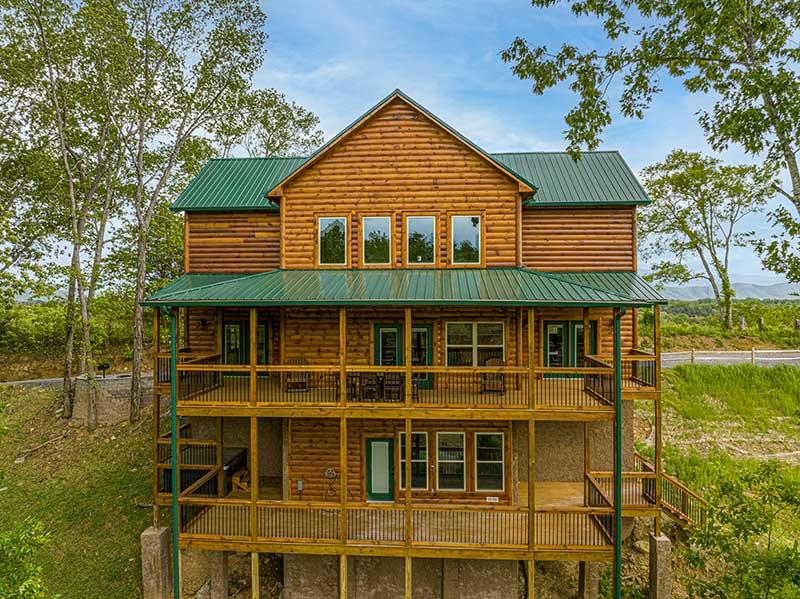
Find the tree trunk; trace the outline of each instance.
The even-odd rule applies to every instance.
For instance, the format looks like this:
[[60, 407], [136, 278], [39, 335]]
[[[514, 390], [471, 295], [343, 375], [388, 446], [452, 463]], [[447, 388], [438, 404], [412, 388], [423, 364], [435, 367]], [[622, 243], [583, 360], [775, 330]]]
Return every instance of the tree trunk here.
[[91, 338], [91, 330], [90, 325], [91, 319], [90, 308], [86, 294], [80, 277], [77, 278], [77, 291], [81, 315], [82, 351], [82, 361], [84, 365], [88, 385], [87, 404], [87, 430], [94, 431], [97, 426], [97, 385]]
[[[67, 419], [71, 418], [73, 410], [74, 400], [73, 369], [74, 340], [75, 330], [75, 289], [76, 283], [74, 269], [70, 273], [67, 299], [66, 314], [66, 336], [63, 385], [63, 417]], [[74, 261], [75, 253], [73, 253], [73, 259], [72, 263], [74, 268]]]
[[134, 306], [134, 320], [133, 343], [132, 369], [129, 419], [131, 423], [138, 421], [140, 416], [141, 396], [141, 372], [143, 360], [143, 308], [141, 303], [144, 299], [146, 275], [147, 235], [146, 229], [140, 224], [139, 237], [137, 241], [137, 265]]

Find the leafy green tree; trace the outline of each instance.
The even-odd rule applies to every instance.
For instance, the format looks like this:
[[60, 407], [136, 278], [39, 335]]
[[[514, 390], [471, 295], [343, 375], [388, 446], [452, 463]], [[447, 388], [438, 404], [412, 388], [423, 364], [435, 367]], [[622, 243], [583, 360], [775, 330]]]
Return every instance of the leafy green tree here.
[[245, 92], [239, 96], [228, 98], [234, 104], [228, 109], [219, 110], [219, 115], [212, 127], [212, 132], [219, 145], [222, 156], [228, 156], [235, 147], [242, 146], [251, 157], [296, 156], [308, 155], [323, 143], [323, 133], [319, 127], [319, 118], [312, 112], [292, 101], [287, 100], [285, 96], [274, 89], [260, 89]]
[[[565, 82], [578, 96], [578, 102], [566, 115], [568, 149], [577, 152], [580, 147], [597, 148], [602, 132], [612, 121], [612, 92], [619, 90], [617, 101], [619, 113], [625, 118], [642, 118], [656, 95], [662, 91], [662, 78], [676, 78], [689, 93], [712, 94], [714, 106], [699, 112], [699, 120], [713, 149], [722, 150], [735, 143], [752, 155], [764, 156], [767, 166], [783, 170], [788, 176], [788, 187], [776, 182], [774, 188], [794, 206], [794, 213], [785, 210], [773, 212], [772, 219], [779, 231], [774, 239], [759, 243], [766, 266], [800, 282], [800, 184], [800, 170], [797, 154], [800, 149], [800, 51], [795, 38], [800, 22], [800, 2], [789, 0], [695, 2], [691, 0], [563, 0], [577, 17], [594, 17], [600, 21], [609, 43], [605, 49], [582, 49], [567, 41], [555, 52], [544, 46], [532, 46], [519, 37], [501, 55], [519, 78], [532, 80], [536, 95]], [[558, 4], [560, 0], [531, 0], [534, 7], [545, 8]]]
[[252, 76], [263, 60], [265, 15], [255, 0], [221, 0], [197, 2], [193, 0], [164, 0], [142, 3], [135, 0], [127, 0], [120, 5], [125, 14], [124, 51], [128, 68], [120, 82], [121, 101], [116, 110], [121, 127], [127, 167], [132, 174], [129, 210], [136, 223], [136, 270], [134, 300], [133, 354], [130, 414], [132, 422], [139, 417], [143, 355], [143, 309], [141, 305], [146, 293], [148, 245], [152, 221], [160, 205], [171, 200], [170, 188], [177, 170], [188, 172], [187, 163], [196, 162], [202, 143], [202, 132], [209, 129], [230, 110], [249, 87]]
[[[742, 222], [747, 216], [762, 210], [771, 194], [772, 177], [761, 169], [750, 165], [728, 166], [716, 159], [676, 149], [664, 161], [643, 169], [644, 185], [653, 202], [641, 209], [638, 215], [639, 236], [644, 245], [642, 254], [645, 259], [661, 259], [651, 265], [651, 278], [663, 283], [669, 282], [686, 283], [692, 280], [705, 280], [710, 284], [718, 305], [722, 322], [729, 330], [733, 326], [730, 252], [733, 247], [749, 245], [753, 231], [742, 230]], [[696, 259], [703, 265], [699, 271], [688, 267], [688, 259]]]
[[42, 523], [31, 519], [27, 519], [15, 528], [7, 531], [0, 531], [0, 599], [46, 599], [48, 595], [42, 580], [42, 568], [35, 561], [37, 552], [48, 542], [48, 535], [45, 531]]
[[800, 548], [787, 523], [800, 519], [800, 479], [787, 468], [771, 460], [752, 469], [744, 469], [739, 476], [725, 478], [709, 498], [712, 506], [707, 527], [696, 531], [692, 536], [687, 554], [689, 564], [704, 575], [692, 577], [689, 581], [690, 596], [700, 599], [749, 599], [755, 597], [774, 599], [800, 596]]

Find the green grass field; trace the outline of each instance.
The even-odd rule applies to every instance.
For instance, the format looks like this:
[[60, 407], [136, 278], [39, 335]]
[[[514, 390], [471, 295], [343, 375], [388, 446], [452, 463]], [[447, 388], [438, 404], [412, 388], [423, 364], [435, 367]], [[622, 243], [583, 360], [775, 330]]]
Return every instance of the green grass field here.
[[675, 411], [685, 419], [708, 423], [733, 419], [739, 419], [747, 429], [765, 432], [781, 426], [782, 421], [790, 425], [800, 422], [800, 368], [782, 365], [771, 368], [765, 368], [743, 364], [734, 366], [684, 365], [662, 371], [665, 389], [664, 404]]
[[[43, 521], [50, 534], [50, 541], [36, 558], [43, 567], [44, 581], [49, 592], [67, 599], [134, 599], [140, 596], [141, 566], [139, 556], [139, 535], [151, 520], [151, 509], [136, 506], [151, 502], [150, 476], [149, 421], [145, 421], [133, 431], [127, 424], [101, 428], [91, 434], [82, 429], [71, 428], [54, 414], [58, 402], [54, 392], [0, 388], [0, 423], [5, 429], [0, 448], [0, 490], [0, 529], [6, 529], [30, 516]], [[14, 462], [24, 451], [65, 434], [64, 438], [44, 446], [21, 463]]]

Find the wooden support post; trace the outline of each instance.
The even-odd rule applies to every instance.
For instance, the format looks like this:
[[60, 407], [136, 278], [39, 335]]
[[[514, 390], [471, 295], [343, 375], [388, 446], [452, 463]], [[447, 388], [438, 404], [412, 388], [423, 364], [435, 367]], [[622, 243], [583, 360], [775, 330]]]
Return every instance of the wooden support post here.
[[412, 426], [412, 422], [410, 418], [405, 418], [405, 453], [404, 457], [405, 461], [404, 469], [405, 475], [405, 488], [404, 492], [405, 506], [405, 533], [406, 549], [410, 550], [412, 539], [412, 496], [411, 467]]
[[347, 586], [347, 555], [343, 554], [339, 556], [339, 599], [347, 599], [348, 591]]
[[587, 475], [591, 472], [590, 450], [589, 423], [584, 420], [583, 425], [584, 451], [584, 506], [588, 507], [588, 484], [589, 486]]
[[516, 336], [516, 362], [517, 366], [524, 367], [526, 363], [525, 357], [523, 355], [524, 351], [523, 347], [524, 335], [524, 309], [520, 307], [516, 311], [516, 319], [517, 323]]
[[535, 419], [531, 416], [528, 420], [528, 537], [529, 550], [532, 557], [535, 550], [536, 540], [535, 494], [535, 480], [536, 476], [535, 467]]
[[347, 488], [348, 484], [347, 461], [347, 438], [348, 434], [347, 427], [347, 421], [345, 416], [341, 416], [339, 429], [340, 437], [339, 441], [340, 463], [340, 513], [339, 526], [340, 540], [343, 545], [346, 543], [348, 535], [347, 532]]
[[225, 483], [225, 478], [223, 468], [223, 417], [219, 416], [216, 423], [216, 438], [217, 442], [216, 449], [216, 458], [215, 462], [218, 469], [217, 482], [217, 494], [220, 498], [224, 496]]
[[529, 379], [528, 383], [529, 395], [529, 408], [534, 410], [536, 402], [536, 371], [535, 373], [536, 363], [535, 326], [535, 308], [531, 307], [528, 310], [528, 353]]
[[346, 370], [347, 358], [347, 316], [345, 307], [340, 307], [339, 312], [339, 368], [340, 372], [339, 376], [340, 404], [344, 406], [347, 400], [347, 374]]
[[224, 316], [222, 308], [218, 308], [216, 312], [216, 352], [221, 354], [223, 353], [224, 331], [223, 324]]
[[[405, 599], [412, 599], [412, 558], [408, 554], [405, 558], [404, 577], [404, 595]], [[407, 487], [410, 487], [410, 484], [407, 484]]]
[[251, 538], [253, 542], [257, 541], [258, 537], [257, 503], [259, 496], [259, 458], [258, 417], [250, 416], [250, 476], [251, 508], [250, 512]]
[[250, 309], [250, 358], [249, 362], [250, 366], [250, 383], [249, 396], [251, 405], [256, 405], [257, 401], [257, 373], [256, 369], [257, 363], [257, 352], [258, 348], [257, 333], [258, 313], [256, 308]]
[[531, 559], [527, 561], [527, 593], [526, 595], [527, 599], [535, 599], [535, 561]]
[[410, 308], [406, 308], [404, 314], [404, 341], [403, 345], [405, 372], [405, 403], [406, 407], [411, 407], [412, 403], [412, 385], [413, 381], [412, 370], [412, 354], [411, 350], [412, 338], [412, 316]]
[[183, 311], [183, 317], [184, 339], [184, 347], [189, 348], [191, 347], [190, 342], [190, 321], [189, 323], [190, 315], [189, 308], [185, 307]]
[[251, 552], [251, 595], [252, 599], [260, 599], [260, 566], [258, 556], [258, 552]]
[[584, 306], [582, 314], [583, 320], [583, 336], [584, 358], [584, 363], [579, 366], [586, 366], [585, 356], [592, 354], [591, 343], [590, 329], [589, 308]]

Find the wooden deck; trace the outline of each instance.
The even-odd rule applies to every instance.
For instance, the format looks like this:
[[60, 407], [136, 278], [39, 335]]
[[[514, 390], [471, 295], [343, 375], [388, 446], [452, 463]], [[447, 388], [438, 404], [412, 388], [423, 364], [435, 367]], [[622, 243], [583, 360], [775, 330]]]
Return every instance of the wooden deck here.
[[[457, 548], [461, 550], [511, 549], [524, 550], [529, 549], [527, 495], [519, 493], [525, 504], [517, 507], [492, 505], [482, 506], [430, 504], [413, 504], [411, 511], [411, 529], [408, 541], [403, 503], [369, 503], [347, 504], [346, 534], [342, 534], [341, 506], [337, 503], [258, 500], [254, 521], [251, 512], [252, 504], [238, 492], [222, 500], [192, 500], [181, 505], [181, 540], [209, 540], [218, 539], [287, 544], [317, 543], [344, 546], [399, 547], [434, 548]], [[583, 507], [583, 485], [579, 483], [538, 483], [537, 490], [534, 548], [539, 551], [576, 552], [609, 552], [612, 545], [612, 510]], [[278, 490], [266, 484], [260, 497], [274, 497]], [[252, 522], [256, 523], [255, 535], [250, 527]]]
[[[441, 373], [433, 375], [424, 384], [415, 383], [411, 397], [412, 407], [439, 409], [525, 409], [529, 408], [528, 373], [516, 371], [506, 374], [493, 374], [490, 380], [487, 373]], [[264, 373], [257, 377], [255, 391], [255, 406], [333, 407], [342, 405], [338, 371], [314, 371], [302, 373]], [[546, 411], [593, 411], [604, 413], [613, 411], [609, 380], [588, 380], [576, 375], [558, 375], [544, 374], [537, 377], [534, 392], [534, 408]], [[252, 406], [249, 376], [228, 370], [182, 372], [178, 406], [187, 407]], [[348, 386], [345, 394], [347, 406], [354, 408], [373, 407], [396, 408], [405, 406], [404, 378], [398, 377], [392, 381], [400, 381], [391, 387], [377, 371], [371, 379], [361, 372], [359, 377], [348, 376]]]

